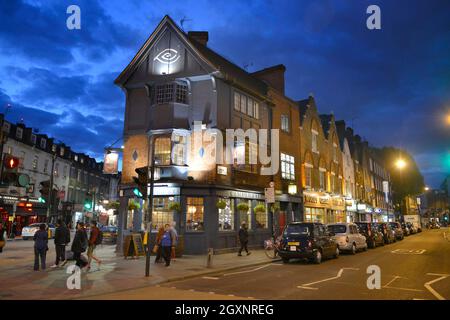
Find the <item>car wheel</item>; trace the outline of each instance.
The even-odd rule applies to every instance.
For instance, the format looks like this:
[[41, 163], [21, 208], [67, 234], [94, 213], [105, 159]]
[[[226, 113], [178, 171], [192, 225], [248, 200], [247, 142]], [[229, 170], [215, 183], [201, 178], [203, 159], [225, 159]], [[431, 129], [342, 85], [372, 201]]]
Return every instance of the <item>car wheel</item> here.
[[291, 259], [287, 258], [282, 258], [282, 262], [285, 264], [289, 263], [289, 260]]
[[316, 264], [320, 264], [322, 261], [322, 252], [321, 254], [320, 250], [316, 250], [315, 254], [314, 255], [313, 262]]
[[355, 255], [357, 250], [356, 245], [354, 244], [352, 245], [351, 254], [354, 255]]

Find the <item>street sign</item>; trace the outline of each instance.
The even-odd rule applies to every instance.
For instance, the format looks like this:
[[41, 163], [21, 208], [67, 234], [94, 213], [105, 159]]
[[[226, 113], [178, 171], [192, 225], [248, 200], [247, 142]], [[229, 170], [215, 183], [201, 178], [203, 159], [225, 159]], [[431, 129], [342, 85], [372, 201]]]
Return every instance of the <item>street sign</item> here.
[[268, 188], [265, 188], [265, 202], [268, 203], [275, 203], [275, 195], [274, 188], [272, 187]]

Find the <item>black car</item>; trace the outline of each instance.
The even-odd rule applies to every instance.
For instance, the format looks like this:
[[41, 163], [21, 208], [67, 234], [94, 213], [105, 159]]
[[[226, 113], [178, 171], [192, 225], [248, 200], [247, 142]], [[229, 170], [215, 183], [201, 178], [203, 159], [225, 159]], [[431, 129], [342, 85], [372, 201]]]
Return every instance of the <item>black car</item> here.
[[278, 252], [284, 263], [288, 263], [290, 259], [307, 259], [312, 262], [319, 264], [323, 258], [339, 257], [339, 251], [337, 243], [332, 238], [333, 234], [328, 232], [326, 226], [320, 223], [308, 223], [298, 222], [296, 223], [289, 223], [283, 233], [281, 244], [281, 248]]
[[400, 223], [398, 222], [389, 222], [390, 227], [394, 230], [397, 240], [403, 240], [404, 238], [404, 232]]
[[383, 222], [381, 223], [376, 223], [376, 225], [378, 229], [383, 235], [384, 240], [385, 244], [390, 244], [397, 241], [396, 240], [395, 231], [393, 231], [391, 227], [388, 223]]
[[379, 231], [377, 226], [373, 223], [369, 222], [356, 222], [355, 224], [358, 226], [359, 232], [365, 236], [369, 248], [374, 248], [378, 246], [382, 246], [385, 244], [383, 234]]

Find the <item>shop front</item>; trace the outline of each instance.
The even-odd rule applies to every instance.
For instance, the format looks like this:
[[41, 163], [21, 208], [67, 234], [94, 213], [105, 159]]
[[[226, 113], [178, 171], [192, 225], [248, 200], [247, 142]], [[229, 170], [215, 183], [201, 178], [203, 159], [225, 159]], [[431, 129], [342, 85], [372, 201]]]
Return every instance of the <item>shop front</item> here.
[[371, 206], [364, 203], [358, 203], [357, 206], [357, 211], [359, 219], [359, 222], [375, 222], [374, 220], [373, 213], [374, 211], [372, 207]]
[[331, 223], [346, 222], [345, 203], [345, 198], [338, 196], [331, 196], [327, 193], [319, 192], [314, 192], [304, 191], [304, 222], [318, 222], [326, 224]]
[[359, 221], [358, 219], [358, 215], [357, 210], [356, 201], [350, 198], [346, 198], [345, 200], [346, 208], [346, 222], [350, 223]]

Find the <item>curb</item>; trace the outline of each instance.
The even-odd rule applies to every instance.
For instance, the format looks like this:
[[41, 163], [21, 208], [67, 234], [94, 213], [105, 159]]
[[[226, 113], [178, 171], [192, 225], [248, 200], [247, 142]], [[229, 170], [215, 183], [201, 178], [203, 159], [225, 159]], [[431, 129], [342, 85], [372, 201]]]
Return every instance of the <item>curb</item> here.
[[89, 295], [81, 297], [73, 298], [69, 300], [76, 300], [87, 299], [100, 296], [107, 295], [113, 293], [117, 293], [146, 288], [152, 286], [156, 286], [160, 284], [180, 281], [219, 273], [236, 270], [243, 268], [258, 266], [277, 262], [282, 260], [277, 258], [269, 260], [257, 262], [245, 265], [223, 268], [214, 270], [210, 270], [196, 273], [184, 276], [179, 276], [160, 280], [154, 283], [141, 286], [108, 292], [96, 294]]

